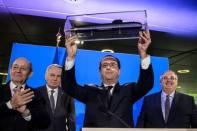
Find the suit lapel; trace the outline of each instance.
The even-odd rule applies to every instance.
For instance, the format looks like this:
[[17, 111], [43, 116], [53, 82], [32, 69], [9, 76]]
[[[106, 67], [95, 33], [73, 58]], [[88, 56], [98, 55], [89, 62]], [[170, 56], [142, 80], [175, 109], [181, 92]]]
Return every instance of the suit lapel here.
[[52, 115], [53, 114], [51, 109], [50, 102], [48, 95], [47, 87], [45, 86], [46, 87], [42, 88], [43, 95], [46, 102], [47, 109], [51, 117]]
[[102, 106], [103, 104], [105, 109], [106, 108], [108, 107], [107, 98], [107, 92], [104, 88], [105, 87], [101, 87], [102, 89], [99, 90], [100, 95], [97, 96], [97, 98], [101, 104]]
[[8, 102], [8, 99], [9, 101], [12, 96], [11, 96], [10, 83], [11, 82], [9, 82], [5, 85], [4, 89], [5, 93], [4, 92], [5, 100], [7, 100]]
[[60, 109], [62, 99], [63, 95], [61, 94], [63, 93], [61, 89], [59, 87], [58, 91], [57, 102], [56, 101], [55, 113], [54, 111], [55, 114], [58, 113], [58, 109]]
[[169, 116], [168, 121], [174, 120], [173, 119], [176, 115], [177, 106], [179, 102], [179, 95], [180, 97], [179, 93], [175, 92], [174, 98], [173, 98], [170, 111], [169, 114]]
[[112, 97], [110, 108], [111, 111], [114, 112], [124, 98], [124, 96], [121, 96], [120, 93], [120, 87], [119, 83], [115, 85]]
[[158, 114], [158, 118], [162, 121], [163, 121], [163, 124], [165, 122], [162, 110], [161, 97], [161, 92], [160, 92], [156, 94], [156, 100], [155, 98], [156, 103], [155, 101], [156, 107], [156, 111], [157, 113], [155, 114]]
[[103, 105], [108, 109], [109, 106], [109, 108], [112, 112], [115, 111], [118, 106], [122, 100], [123, 98], [124, 100], [124, 96], [120, 97], [120, 90], [119, 83], [117, 83], [114, 88], [114, 89], [111, 102], [110, 106], [108, 105], [107, 94], [108, 96], [106, 89], [105, 91], [103, 84], [101, 88], [102, 88], [104, 89], [100, 90], [100, 95], [98, 95], [98, 98], [99, 100], [102, 104]]

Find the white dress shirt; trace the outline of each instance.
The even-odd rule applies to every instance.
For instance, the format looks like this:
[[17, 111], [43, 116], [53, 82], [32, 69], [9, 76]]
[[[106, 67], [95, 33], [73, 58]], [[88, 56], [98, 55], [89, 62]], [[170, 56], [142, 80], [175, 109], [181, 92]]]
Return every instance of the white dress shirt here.
[[111, 84], [111, 85], [104, 84], [104, 87], [111, 86], [113, 87], [110, 89], [110, 96], [112, 96], [114, 89], [115, 84]]
[[58, 94], [58, 88], [52, 89], [47, 85], [46, 84], [48, 95], [48, 97], [50, 100], [51, 90], [54, 90], [53, 97], [54, 97], [55, 107], [56, 107], [57, 100]]
[[[166, 96], [169, 94], [167, 94], [163, 91], [162, 90], [161, 97], [161, 105], [163, 117], [165, 120], [165, 106]], [[169, 95], [170, 105], [171, 108], [172, 101], [174, 97], [175, 91], [173, 92]]]
[[[10, 89], [12, 97], [14, 93], [14, 89], [18, 86], [16, 85], [11, 81], [10, 84]], [[6, 104], [9, 109], [13, 109], [12, 104], [11, 106], [10, 99]], [[30, 121], [31, 119], [31, 112], [30, 115], [29, 115], [25, 117], [23, 117], [26, 121]], [[27, 84], [23, 84], [22, 87], [21, 91], [22, 90], [24, 90], [26, 85]]]

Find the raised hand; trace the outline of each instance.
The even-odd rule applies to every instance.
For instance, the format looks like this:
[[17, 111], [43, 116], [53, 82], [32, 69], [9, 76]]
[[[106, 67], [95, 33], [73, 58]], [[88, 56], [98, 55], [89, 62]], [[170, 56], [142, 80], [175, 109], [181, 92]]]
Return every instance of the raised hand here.
[[149, 30], [144, 30], [146, 31], [140, 31], [139, 34], [140, 37], [138, 41], [138, 51], [141, 58], [142, 59], [146, 58], [147, 57], [147, 53], [146, 52], [151, 42], [151, 39]]
[[19, 107], [23, 106], [32, 101], [33, 96], [34, 98], [34, 92], [30, 90], [32, 89], [23, 89], [25, 90], [16, 89], [14, 92], [14, 93], [10, 101], [11, 105], [12, 105], [13, 109], [15, 109]]
[[72, 36], [70, 37], [65, 39], [65, 46], [67, 50], [67, 60], [71, 60], [75, 59], [75, 57], [77, 49], [77, 44], [74, 42], [77, 40], [76, 36]]

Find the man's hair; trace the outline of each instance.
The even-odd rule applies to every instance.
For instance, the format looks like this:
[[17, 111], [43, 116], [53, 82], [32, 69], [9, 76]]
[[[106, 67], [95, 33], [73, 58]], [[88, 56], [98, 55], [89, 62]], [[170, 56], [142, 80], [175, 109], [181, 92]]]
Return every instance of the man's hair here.
[[46, 74], [47, 74], [50, 68], [55, 67], [62, 69], [62, 66], [57, 64], [50, 64], [46, 69], [45, 75]]
[[100, 62], [99, 66], [99, 70], [101, 70], [101, 65], [103, 61], [107, 59], [111, 59], [117, 62], [119, 70], [121, 68], [120, 61], [117, 57], [111, 55], [107, 55], [103, 57]]
[[16, 60], [21, 59], [25, 60], [28, 64], [30, 72], [33, 72], [33, 69], [31, 61], [24, 57], [19, 57], [15, 59], [14, 60], [11, 65], [11, 69], [13, 65]]
[[172, 70], [168, 70], [166, 71], [160, 76], [160, 80], [162, 80], [165, 74], [169, 72], [171, 72], [175, 74], [176, 78], [177, 79], [178, 79], [178, 75], [173, 71]]

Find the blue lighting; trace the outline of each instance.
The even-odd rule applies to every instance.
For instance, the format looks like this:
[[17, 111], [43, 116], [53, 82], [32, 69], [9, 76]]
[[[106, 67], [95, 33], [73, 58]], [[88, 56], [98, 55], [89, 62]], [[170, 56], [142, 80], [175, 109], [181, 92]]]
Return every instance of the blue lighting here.
[[[85, 14], [96, 13], [107, 12], [126, 11], [143, 10], [147, 10], [148, 18], [148, 23], [151, 30], [161, 31], [166, 32], [184, 35], [197, 35], [197, 0], [153, 0], [149, 1], [145, 0], [109, 0], [105, 1], [95, 0], [83, 0], [77, 4], [71, 4], [66, 1], [68, 0], [60, 0], [56, 1], [52, 0], [13, 0], [2, 0], [2, 5], [6, 6], [12, 13], [41, 16], [65, 19], [67, 15], [78, 14]], [[132, 17], [131, 15], [127, 17]]]
[[[28, 84], [34, 87], [37, 87], [42, 85], [45, 83], [44, 74], [47, 66], [52, 63], [55, 55], [56, 48], [48, 46], [40, 46], [27, 44], [18, 44], [13, 44], [12, 52], [10, 60], [10, 64], [16, 57], [25, 57], [32, 61], [33, 69], [33, 76], [28, 80]], [[76, 75], [78, 83], [83, 85], [89, 83], [100, 84], [101, 82], [99, 71], [99, 63], [101, 59], [104, 55], [110, 53], [86, 50], [78, 50], [76, 58]], [[121, 63], [121, 67], [120, 84], [131, 82], [136, 82], [138, 78], [139, 73], [140, 59], [138, 55], [131, 54], [113, 53], [113, 55], [120, 59]], [[149, 94], [160, 90], [160, 75], [165, 71], [169, 69], [169, 63], [167, 58], [161, 57], [156, 57], [152, 56], [151, 58], [154, 72], [154, 85], [153, 89], [149, 93]], [[76, 114], [77, 126], [77, 131], [82, 127], [85, 107], [81, 102], [75, 101]], [[134, 106], [133, 109], [134, 122], [136, 122], [138, 116], [141, 108], [142, 100], [141, 98]], [[58, 56], [60, 63], [64, 63], [65, 49], [60, 47], [58, 50]], [[9, 75], [8, 78], [9, 80]]]

